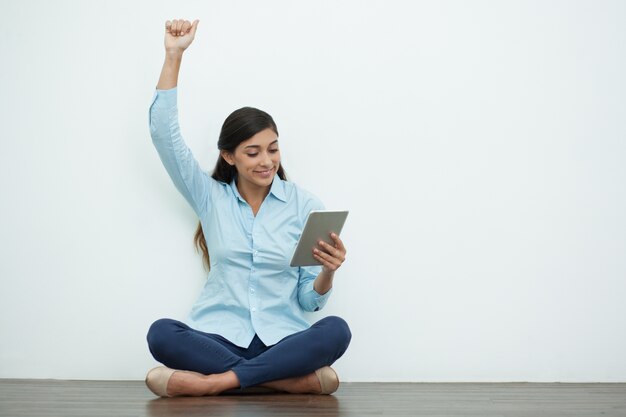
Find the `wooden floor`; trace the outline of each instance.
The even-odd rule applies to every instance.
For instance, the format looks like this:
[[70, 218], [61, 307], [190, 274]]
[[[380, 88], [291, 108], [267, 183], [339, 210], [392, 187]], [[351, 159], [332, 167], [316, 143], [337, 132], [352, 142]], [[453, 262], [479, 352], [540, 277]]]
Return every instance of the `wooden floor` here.
[[160, 399], [149, 392], [142, 381], [77, 381], [0, 379], [0, 417], [38, 416], [86, 417], [99, 416], [186, 416], [247, 416], [253, 417], [276, 416], [313, 416], [318, 417], [341, 416], [475, 416], [540, 417], [563, 416], [626, 416], [626, 384], [497, 383], [343, 383], [335, 395], [327, 396], [279, 394], [245, 395], [230, 395], [215, 397]]

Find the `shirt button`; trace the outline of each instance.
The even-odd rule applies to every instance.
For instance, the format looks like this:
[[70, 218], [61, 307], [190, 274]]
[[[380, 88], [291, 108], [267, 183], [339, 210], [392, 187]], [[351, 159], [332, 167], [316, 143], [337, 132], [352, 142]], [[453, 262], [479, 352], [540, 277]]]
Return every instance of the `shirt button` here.
[[252, 312], [256, 312], [256, 308], [253, 307], [251, 310]]
[[251, 292], [252, 294], [256, 291], [255, 290], [251, 288], [250, 290], [250, 294]]

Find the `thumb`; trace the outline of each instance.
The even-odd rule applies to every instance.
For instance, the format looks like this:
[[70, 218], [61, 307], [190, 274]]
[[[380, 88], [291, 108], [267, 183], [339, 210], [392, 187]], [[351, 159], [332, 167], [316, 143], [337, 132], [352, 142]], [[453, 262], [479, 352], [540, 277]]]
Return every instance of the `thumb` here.
[[196, 19], [192, 24], [192, 26], [190, 32], [191, 36], [194, 37], [195, 37], [196, 31], [198, 26], [199, 20]]

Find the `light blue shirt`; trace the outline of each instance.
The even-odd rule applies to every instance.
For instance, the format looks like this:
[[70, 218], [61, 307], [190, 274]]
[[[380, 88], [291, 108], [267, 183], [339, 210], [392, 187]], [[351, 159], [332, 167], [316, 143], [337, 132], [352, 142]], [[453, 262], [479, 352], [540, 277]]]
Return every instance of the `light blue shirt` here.
[[311, 327], [302, 312], [319, 310], [324, 306], [332, 290], [321, 296], [313, 288], [314, 280], [321, 270], [321, 266], [307, 267], [290, 267], [289, 262], [310, 210], [324, 209], [320, 200], [310, 193], [275, 176], [268, 194], [255, 217], [250, 206], [241, 196], [234, 181], [229, 184], [217, 181], [203, 171], [182, 138], [178, 122], [177, 87], [167, 90], [156, 90], [149, 111], [150, 134], [161, 160], [178, 191], [183, 195], [200, 219], [210, 257], [210, 273], [202, 291], [187, 317], [186, 324], [200, 331], [219, 334], [240, 347], [248, 347], [255, 334], [267, 345], [272, 345], [289, 335]]

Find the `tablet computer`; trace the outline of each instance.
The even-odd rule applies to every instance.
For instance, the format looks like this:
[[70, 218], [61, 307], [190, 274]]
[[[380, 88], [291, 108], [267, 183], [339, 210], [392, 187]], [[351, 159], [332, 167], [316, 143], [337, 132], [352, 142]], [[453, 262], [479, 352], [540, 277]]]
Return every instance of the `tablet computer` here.
[[290, 263], [291, 267], [300, 266], [307, 266], [320, 265], [322, 264], [313, 257], [313, 249], [318, 247], [317, 241], [322, 240], [334, 246], [334, 242], [330, 236], [331, 231], [339, 236], [348, 214], [348, 210], [341, 210], [337, 211], [331, 210], [314, 210], [309, 213], [303, 230], [296, 247]]

